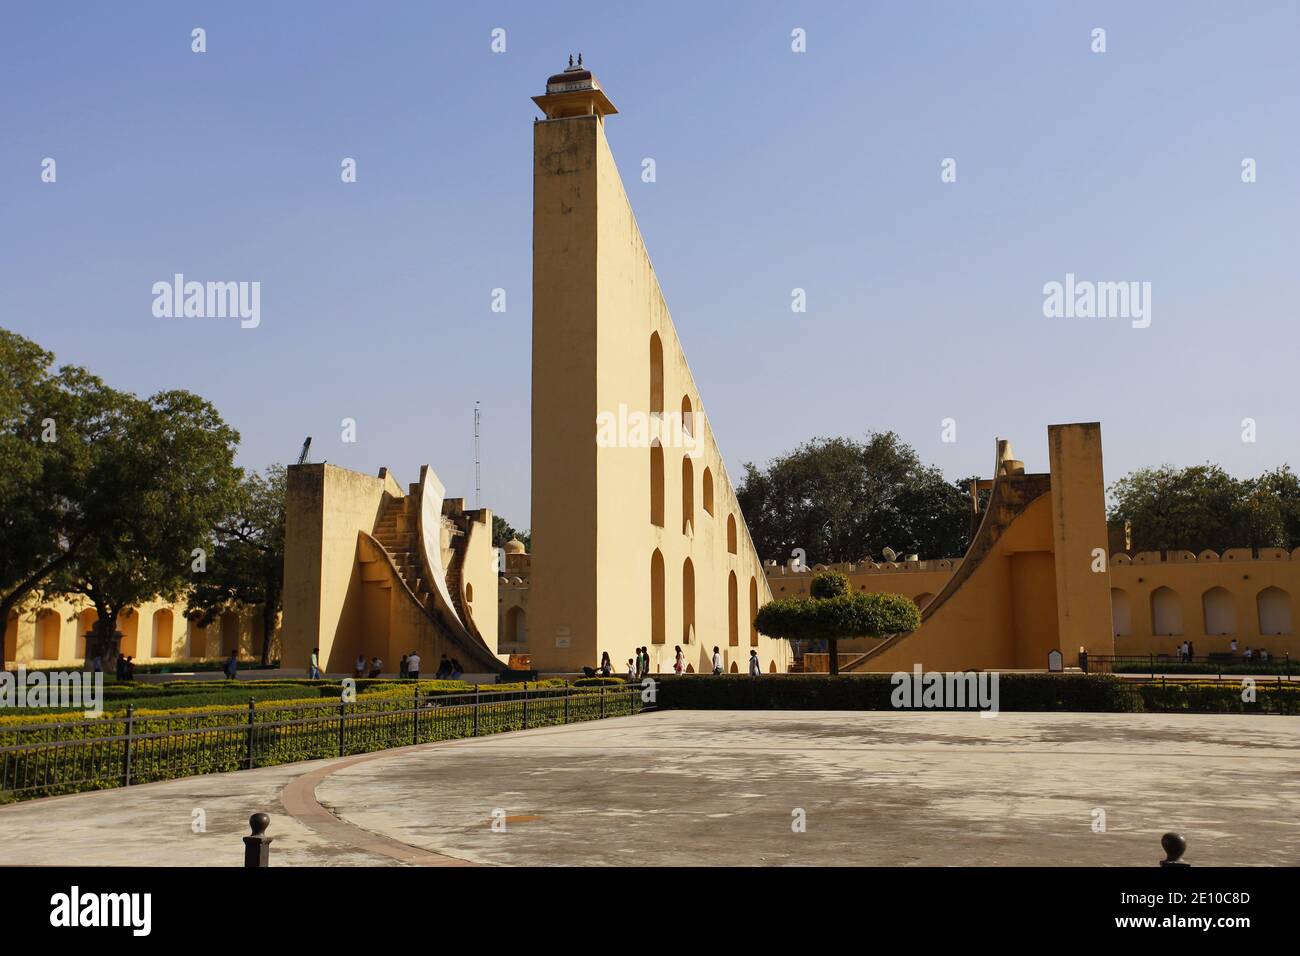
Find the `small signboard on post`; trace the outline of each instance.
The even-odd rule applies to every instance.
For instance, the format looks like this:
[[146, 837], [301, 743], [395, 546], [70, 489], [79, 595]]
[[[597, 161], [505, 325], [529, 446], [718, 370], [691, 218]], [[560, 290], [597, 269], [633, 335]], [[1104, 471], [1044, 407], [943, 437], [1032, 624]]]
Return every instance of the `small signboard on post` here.
[[1048, 654], [1048, 668], [1049, 672], [1063, 672], [1063, 656], [1059, 650], [1055, 649]]

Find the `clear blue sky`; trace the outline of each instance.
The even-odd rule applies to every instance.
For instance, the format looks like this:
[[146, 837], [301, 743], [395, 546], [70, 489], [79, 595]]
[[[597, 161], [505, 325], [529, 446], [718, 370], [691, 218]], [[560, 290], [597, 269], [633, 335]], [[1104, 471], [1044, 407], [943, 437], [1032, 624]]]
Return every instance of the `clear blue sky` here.
[[[314, 457], [372, 473], [385, 464], [407, 482], [429, 461], [454, 493], [473, 498], [472, 404], [483, 405], [483, 503], [522, 527], [528, 520], [532, 96], [572, 52], [582, 51], [620, 111], [606, 129], [732, 476], [809, 438], [894, 429], [952, 478], [990, 470], [996, 436], [1010, 437], [1031, 470], [1045, 469], [1049, 422], [1101, 420], [1108, 482], [1141, 465], [1215, 460], [1241, 475], [1296, 459], [1300, 225], [1300, 11], [1296, 3], [498, 3], [72, 3], [8, 1], [0, 11], [0, 323], [140, 394], [181, 386], [208, 396], [243, 436], [242, 465], [292, 460], [305, 434], [314, 435]], [[261, 281], [262, 326], [248, 331], [227, 320], [154, 318], [150, 287], [178, 271], [196, 279]], [[1042, 285], [1070, 272], [1087, 279], [1152, 282], [1152, 326], [1139, 330], [1122, 320], [1044, 318]], [[342, 157], [358, 160], [358, 184], [340, 183]], [[807, 289], [809, 312], [791, 314], [791, 288]], [[341, 444], [339, 421], [357, 419], [358, 443]], [[1240, 182], [1242, 157], [1258, 160], [1258, 183]], [[193, 27], [207, 29], [208, 53], [189, 51]], [[941, 184], [939, 162], [956, 158], [958, 182]], [[58, 183], [40, 182], [42, 158], [56, 158]], [[507, 289], [507, 313], [489, 311], [492, 288]], [[656, 159], [658, 182], [640, 182], [641, 158]], [[1258, 442], [1241, 442], [1242, 418], [1258, 420]], [[490, 52], [492, 28], [507, 30], [507, 53]], [[1107, 30], [1107, 53], [1090, 52], [1092, 28]], [[807, 54], [790, 52], [793, 28], [807, 30]], [[957, 419], [957, 443], [940, 442], [943, 418]]]

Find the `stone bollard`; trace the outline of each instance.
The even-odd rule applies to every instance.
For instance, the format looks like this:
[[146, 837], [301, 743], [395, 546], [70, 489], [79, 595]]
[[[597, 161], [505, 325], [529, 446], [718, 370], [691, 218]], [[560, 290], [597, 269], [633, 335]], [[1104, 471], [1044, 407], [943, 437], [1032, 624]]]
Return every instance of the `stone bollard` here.
[[1164, 835], [1161, 840], [1161, 844], [1166, 854], [1166, 859], [1159, 862], [1161, 867], [1187, 867], [1191, 865], [1180, 860], [1186, 851], [1186, 839], [1180, 835], [1172, 832]]
[[264, 868], [269, 866], [269, 851], [270, 845], [274, 838], [266, 835], [266, 831], [269, 827], [270, 819], [269, 814], [258, 812], [249, 817], [249, 823], [253, 835], [243, 837], [245, 848], [244, 867], [249, 868]]

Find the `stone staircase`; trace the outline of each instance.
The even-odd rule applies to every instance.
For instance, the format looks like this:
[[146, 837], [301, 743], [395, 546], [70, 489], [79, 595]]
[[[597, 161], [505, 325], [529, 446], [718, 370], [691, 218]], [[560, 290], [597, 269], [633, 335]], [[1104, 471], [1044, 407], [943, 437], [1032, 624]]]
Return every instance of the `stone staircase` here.
[[413, 511], [418, 505], [418, 495], [411, 494], [406, 497], [390, 501], [376, 523], [373, 536], [390, 555], [402, 578], [422, 606], [432, 609], [432, 594], [429, 584], [424, 578], [420, 560], [418, 536], [418, 515]]

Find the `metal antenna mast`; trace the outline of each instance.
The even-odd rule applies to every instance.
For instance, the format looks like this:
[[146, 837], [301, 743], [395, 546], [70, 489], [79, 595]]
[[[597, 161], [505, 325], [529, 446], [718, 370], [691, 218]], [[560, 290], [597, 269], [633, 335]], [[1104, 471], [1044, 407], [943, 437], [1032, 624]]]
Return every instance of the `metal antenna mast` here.
[[474, 446], [475, 468], [475, 508], [481, 508], [481, 469], [480, 446], [480, 423], [481, 417], [480, 402], [476, 400], [474, 414]]

